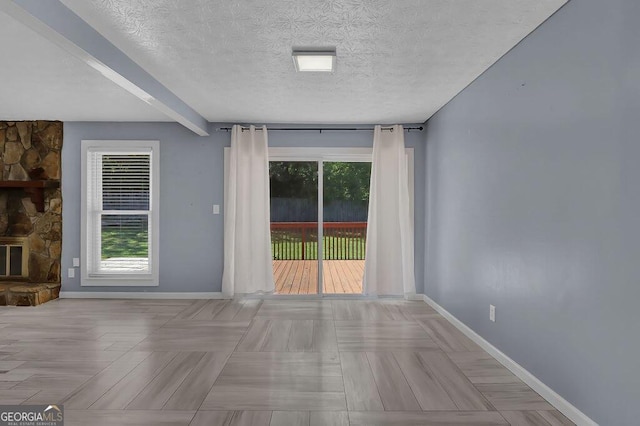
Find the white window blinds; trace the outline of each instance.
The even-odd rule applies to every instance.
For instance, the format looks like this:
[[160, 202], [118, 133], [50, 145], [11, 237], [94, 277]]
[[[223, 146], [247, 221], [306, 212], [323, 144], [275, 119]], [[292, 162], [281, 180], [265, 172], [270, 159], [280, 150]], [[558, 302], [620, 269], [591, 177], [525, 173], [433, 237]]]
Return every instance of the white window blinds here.
[[150, 154], [134, 154], [112, 155], [108, 154], [102, 156], [102, 197], [104, 210], [150, 210]]

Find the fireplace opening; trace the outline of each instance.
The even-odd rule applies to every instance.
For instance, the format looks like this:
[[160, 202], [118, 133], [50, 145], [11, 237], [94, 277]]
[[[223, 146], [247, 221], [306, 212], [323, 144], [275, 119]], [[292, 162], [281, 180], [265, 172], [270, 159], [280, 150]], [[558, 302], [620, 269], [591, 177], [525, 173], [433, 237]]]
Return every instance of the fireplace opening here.
[[0, 237], [0, 280], [27, 280], [29, 277], [29, 270], [28, 266], [29, 256], [29, 252], [28, 239], [20, 237]]

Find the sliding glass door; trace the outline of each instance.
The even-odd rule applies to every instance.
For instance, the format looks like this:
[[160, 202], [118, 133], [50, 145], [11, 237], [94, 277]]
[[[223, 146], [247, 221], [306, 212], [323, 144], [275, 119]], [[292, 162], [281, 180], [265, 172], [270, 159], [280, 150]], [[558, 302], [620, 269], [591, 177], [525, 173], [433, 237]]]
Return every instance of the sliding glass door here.
[[271, 229], [272, 251], [274, 278], [276, 288], [275, 293], [283, 295], [318, 294], [319, 265], [318, 224], [318, 171], [319, 163], [315, 161], [271, 161], [270, 165]]
[[302, 157], [289, 161], [277, 159], [270, 161], [271, 221], [272, 255], [276, 295], [348, 294], [362, 294], [362, 284], [365, 254], [367, 215], [371, 166], [370, 156], [364, 155], [361, 161], [324, 161], [320, 158], [307, 161]]
[[322, 292], [329, 294], [361, 294], [364, 269], [371, 163], [367, 162], [341, 162], [334, 161], [323, 163], [323, 183], [322, 187], [323, 211], [323, 221]]

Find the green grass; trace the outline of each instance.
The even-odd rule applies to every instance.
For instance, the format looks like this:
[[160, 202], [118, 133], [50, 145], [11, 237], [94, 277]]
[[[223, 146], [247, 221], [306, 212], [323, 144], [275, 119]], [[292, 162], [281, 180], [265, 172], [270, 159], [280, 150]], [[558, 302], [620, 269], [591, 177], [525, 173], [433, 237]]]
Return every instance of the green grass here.
[[101, 235], [102, 241], [102, 254], [101, 256], [103, 260], [116, 257], [132, 258], [139, 257], [148, 258], [148, 233], [146, 230], [142, 231], [120, 230], [103, 230]]

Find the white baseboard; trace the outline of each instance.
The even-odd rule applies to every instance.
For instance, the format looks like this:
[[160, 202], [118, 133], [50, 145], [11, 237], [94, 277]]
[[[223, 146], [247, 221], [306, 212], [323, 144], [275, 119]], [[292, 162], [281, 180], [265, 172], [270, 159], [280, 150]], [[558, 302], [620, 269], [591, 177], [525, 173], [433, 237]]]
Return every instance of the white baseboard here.
[[421, 301], [425, 300], [423, 298], [424, 295], [420, 294], [407, 294], [406, 296], [405, 294], [405, 299], [411, 301]]
[[578, 409], [509, 357], [483, 338], [441, 306], [424, 294], [423, 300], [432, 307], [453, 325], [488, 353], [544, 398], [559, 411], [579, 426], [597, 426], [599, 425]]
[[81, 291], [60, 291], [60, 298], [87, 299], [225, 299], [224, 295], [220, 292], [103, 292]]
[[[313, 300], [332, 299], [355, 300], [384, 300], [395, 299], [402, 300], [404, 296], [371, 296], [359, 294], [335, 294], [313, 295], [285, 295], [263, 294], [236, 294], [232, 296], [225, 295], [221, 292], [106, 292], [84, 291], [60, 291], [60, 298], [89, 299], [227, 299], [240, 298], [287, 300], [287, 299], [298, 300]], [[423, 301], [423, 295], [409, 295], [404, 297], [407, 300]]]

